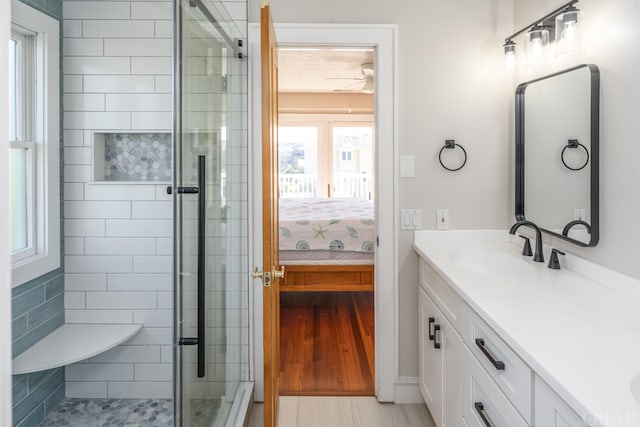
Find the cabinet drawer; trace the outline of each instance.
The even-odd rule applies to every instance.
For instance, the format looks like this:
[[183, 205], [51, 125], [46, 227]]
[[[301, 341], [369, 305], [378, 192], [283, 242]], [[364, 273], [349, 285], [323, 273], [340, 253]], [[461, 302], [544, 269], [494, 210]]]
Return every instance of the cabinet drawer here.
[[450, 285], [445, 282], [435, 270], [424, 261], [420, 259], [420, 284], [433, 299], [443, 313], [457, 331], [461, 332], [463, 325], [463, 313], [466, 306], [457, 294], [451, 289]]
[[536, 426], [553, 427], [586, 427], [587, 425], [560, 397], [556, 395], [548, 385], [542, 381], [539, 377], [535, 376], [535, 422]]
[[506, 397], [498, 388], [494, 382], [472, 354], [465, 348], [463, 354], [463, 418], [470, 427], [529, 427]]
[[465, 341], [472, 352], [498, 386], [517, 409], [522, 416], [529, 424], [533, 424], [532, 415], [532, 380], [533, 372], [516, 354], [476, 313], [469, 309], [466, 316], [463, 336]]

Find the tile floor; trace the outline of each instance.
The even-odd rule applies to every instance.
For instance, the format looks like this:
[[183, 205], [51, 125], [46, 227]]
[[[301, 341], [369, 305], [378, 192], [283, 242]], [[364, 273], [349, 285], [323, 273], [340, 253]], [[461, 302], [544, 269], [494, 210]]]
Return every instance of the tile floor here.
[[[69, 426], [74, 427], [102, 427], [121, 426], [172, 427], [173, 408], [171, 400], [153, 399], [89, 399], [67, 398], [62, 401], [59, 406], [46, 417], [40, 426], [47, 427]], [[188, 427], [209, 427], [215, 417], [220, 405], [218, 400], [192, 399], [190, 408], [191, 420]]]
[[[391, 427], [436, 427], [425, 405], [399, 404], [378, 403], [374, 397], [297, 397], [289, 396], [280, 398], [279, 427]], [[249, 421], [249, 427], [263, 427], [263, 409], [262, 404], [254, 404]]]
[[67, 398], [61, 402], [59, 406], [46, 417], [41, 426], [45, 427], [62, 426], [104, 427], [119, 426], [147, 426], [168, 427], [172, 426], [173, 409], [171, 400], [137, 399], [89, 399]]

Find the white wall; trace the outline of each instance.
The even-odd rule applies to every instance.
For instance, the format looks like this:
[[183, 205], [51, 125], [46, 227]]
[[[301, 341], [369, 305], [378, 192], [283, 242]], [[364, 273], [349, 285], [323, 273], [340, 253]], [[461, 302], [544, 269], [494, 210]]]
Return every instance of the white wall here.
[[[0, 425], [12, 425], [12, 405], [11, 324], [11, 296], [9, 239], [3, 238], [0, 242]], [[8, 144], [4, 144], [0, 158], [0, 206], [8, 206], [9, 200], [9, 149]], [[10, 31], [10, 1], [0, 3], [0, 39], [8, 40]], [[8, 237], [10, 228], [9, 209], [1, 209], [0, 214], [0, 235]], [[3, 133], [3, 143], [7, 135], [8, 121], [8, 106], [3, 101], [0, 105], [0, 129]], [[0, 48], [0, 63], [6, 64], [8, 60], [7, 44], [5, 42]], [[8, 99], [8, 85], [0, 85], [0, 99]], [[0, 81], [8, 82], [7, 68], [3, 66], [0, 70]]]
[[65, 313], [67, 322], [142, 323], [145, 328], [129, 342], [88, 360], [66, 367], [67, 395], [71, 397], [151, 397], [170, 398], [172, 391], [172, 225], [171, 200], [165, 191], [167, 185], [93, 183], [92, 178], [92, 130], [119, 131], [140, 130], [169, 132], [171, 128], [172, 6], [170, 1], [145, 2], [64, 1], [64, 129], [65, 159]]
[[[398, 155], [416, 155], [416, 177], [399, 179], [399, 205], [395, 209], [422, 209], [424, 228], [435, 228], [435, 211], [439, 208], [449, 208], [452, 228], [507, 228], [511, 219], [507, 208], [510, 192], [510, 183], [508, 129], [509, 103], [505, 101], [511, 80], [504, 72], [501, 44], [512, 26], [512, 2], [508, 0], [451, 2], [407, 0], [401, 2], [360, 0], [345, 2], [334, 0], [320, 2], [292, 0], [271, 0], [274, 23], [397, 23], [399, 27], [398, 46]], [[413, 237], [412, 232], [400, 232], [398, 245], [399, 287], [399, 377], [417, 377], [418, 338], [417, 293], [418, 269], [417, 257], [411, 248]], [[469, 155], [469, 162], [463, 170], [457, 173], [446, 172], [438, 165], [437, 154], [445, 139], [452, 138], [464, 145]], [[249, 0], [249, 22], [258, 22], [260, 2]]]
[[[601, 74], [600, 131], [600, 242], [595, 248], [579, 248], [561, 241], [551, 241], [554, 245], [635, 278], [640, 278], [640, 265], [637, 261], [637, 242], [640, 235], [640, 223], [637, 212], [640, 208], [640, 201], [635, 190], [640, 182], [640, 169], [637, 162], [640, 157], [640, 128], [638, 100], [640, 96], [640, 84], [638, 80], [640, 41], [640, 2], [636, 0], [581, 0], [576, 6], [583, 11], [584, 54], [567, 57], [535, 72], [535, 75], [543, 75], [581, 63], [592, 63], [598, 66]], [[514, 0], [514, 15], [518, 28], [565, 3], [561, 0], [536, 1], [532, 0]], [[534, 73], [516, 75], [515, 84], [534, 77]]]

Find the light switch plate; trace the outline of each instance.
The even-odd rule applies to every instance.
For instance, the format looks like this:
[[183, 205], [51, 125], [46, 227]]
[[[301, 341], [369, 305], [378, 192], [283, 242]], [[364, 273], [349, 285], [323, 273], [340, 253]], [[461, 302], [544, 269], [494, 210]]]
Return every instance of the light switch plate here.
[[416, 230], [421, 229], [421, 210], [411, 209], [413, 210], [401, 210], [401, 230]]
[[415, 157], [412, 155], [404, 155], [400, 157], [399, 174], [400, 178], [413, 178], [415, 175]]

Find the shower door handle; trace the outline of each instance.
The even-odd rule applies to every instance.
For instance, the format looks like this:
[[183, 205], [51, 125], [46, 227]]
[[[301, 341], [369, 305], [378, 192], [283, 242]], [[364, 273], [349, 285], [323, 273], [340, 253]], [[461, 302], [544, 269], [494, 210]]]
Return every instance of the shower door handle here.
[[198, 155], [198, 227], [197, 250], [197, 338], [198, 342], [197, 347], [197, 377], [201, 378], [205, 376], [205, 318], [206, 314], [205, 299], [206, 301], [205, 290], [206, 240], [205, 231], [206, 233], [206, 182], [205, 177], [206, 157], [202, 155]]
[[[198, 221], [197, 244], [197, 337], [181, 337], [179, 341], [179, 345], [197, 345], [197, 377], [202, 379], [205, 375], [205, 318], [206, 314], [205, 299], [205, 274], [206, 254], [205, 249], [206, 239], [205, 235], [206, 225], [206, 186], [205, 174], [206, 160], [205, 156], [201, 155], [198, 158], [198, 187], [177, 187], [177, 193], [184, 194], [198, 194]], [[167, 187], [167, 192], [171, 195], [171, 187]]]

